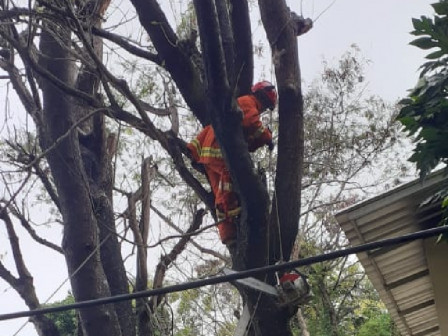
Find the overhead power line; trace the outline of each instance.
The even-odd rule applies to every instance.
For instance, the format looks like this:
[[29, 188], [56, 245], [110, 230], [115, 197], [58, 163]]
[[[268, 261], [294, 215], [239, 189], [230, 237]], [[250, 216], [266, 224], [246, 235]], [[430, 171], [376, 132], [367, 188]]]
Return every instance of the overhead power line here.
[[298, 260], [241, 271], [230, 274], [202, 279], [161, 288], [120, 295], [77, 302], [72, 304], [37, 309], [4, 314], [0, 314], [0, 321], [24, 317], [28, 317], [50, 313], [59, 312], [73, 309], [77, 309], [125, 301], [139, 298], [156, 296], [176, 292], [227, 282], [231, 282], [240, 279], [272, 273], [310, 265], [321, 262], [335, 259], [357, 253], [389, 247], [435, 236], [448, 232], [448, 226], [444, 226], [420, 231], [413, 233], [400, 236], [367, 243], [344, 249]]

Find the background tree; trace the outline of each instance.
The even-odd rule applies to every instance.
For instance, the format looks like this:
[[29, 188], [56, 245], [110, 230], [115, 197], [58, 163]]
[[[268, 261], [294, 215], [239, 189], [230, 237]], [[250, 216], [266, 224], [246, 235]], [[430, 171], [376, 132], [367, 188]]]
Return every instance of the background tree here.
[[[47, 315], [49, 319], [53, 320], [57, 328], [62, 336], [75, 336], [78, 328], [78, 319], [77, 314], [75, 310], [71, 310], [63, 313], [52, 313]], [[59, 301], [47, 306], [57, 306], [65, 304], [70, 304], [75, 302], [73, 296], [69, 294], [66, 299], [62, 300], [63, 301]]]
[[[307, 257], [345, 248], [348, 243], [342, 231], [333, 216], [338, 211], [378, 192], [393, 187], [413, 174], [406, 160], [406, 140], [400, 133], [399, 124], [395, 122], [397, 110], [395, 105], [369, 93], [368, 82], [364, 75], [365, 69], [369, 64], [355, 45], [334, 64], [324, 61], [324, 68], [319, 78], [307, 88], [305, 98], [305, 147], [301, 228], [296, 244], [294, 257]], [[328, 335], [342, 335], [355, 334], [360, 326], [360, 306], [364, 300], [373, 300], [377, 296], [356, 259], [349, 257], [321, 263], [307, 268], [314, 295], [312, 302], [302, 310], [311, 334]], [[301, 330], [305, 329], [306, 325], [301, 324]]]

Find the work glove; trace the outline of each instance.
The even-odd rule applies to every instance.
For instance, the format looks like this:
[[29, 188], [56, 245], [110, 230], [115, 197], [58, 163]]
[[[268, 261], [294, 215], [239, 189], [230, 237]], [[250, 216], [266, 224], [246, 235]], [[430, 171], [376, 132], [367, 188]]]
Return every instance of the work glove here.
[[272, 140], [267, 143], [267, 148], [268, 146], [269, 151], [273, 151], [275, 145], [274, 144]]

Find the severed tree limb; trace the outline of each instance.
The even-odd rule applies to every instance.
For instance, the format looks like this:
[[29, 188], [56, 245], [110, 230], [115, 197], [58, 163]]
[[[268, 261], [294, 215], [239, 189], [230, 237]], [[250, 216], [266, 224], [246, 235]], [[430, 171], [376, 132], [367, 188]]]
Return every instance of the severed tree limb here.
[[[150, 184], [155, 174], [155, 168], [151, 166], [152, 157], [144, 159], [141, 169], [141, 178], [142, 182], [141, 189], [142, 193], [141, 202], [141, 216], [139, 226], [138, 228], [133, 228], [133, 231], [138, 229], [139, 235], [139, 239], [142, 245], [137, 247], [137, 266], [136, 283], [135, 287], [136, 291], [146, 290], [148, 286], [147, 255], [146, 244], [147, 246], [150, 222], [150, 215], [151, 193]], [[137, 320], [139, 334], [143, 335], [147, 335], [151, 334], [151, 330], [150, 321], [151, 317], [146, 308], [148, 298], [141, 298], [136, 302]]]
[[298, 323], [300, 327], [301, 333], [302, 336], [311, 336], [308, 330], [308, 326], [305, 318], [303, 315], [302, 309], [299, 307], [296, 316], [297, 314]]

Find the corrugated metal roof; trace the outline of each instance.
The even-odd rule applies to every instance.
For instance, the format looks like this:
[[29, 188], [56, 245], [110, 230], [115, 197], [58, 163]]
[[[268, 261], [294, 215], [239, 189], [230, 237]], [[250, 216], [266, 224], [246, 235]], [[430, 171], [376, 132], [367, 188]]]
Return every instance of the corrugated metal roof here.
[[[361, 253], [357, 255], [368, 276], [397, 325], [403, 336], [442, 336], [441, 316], [448, 321], [448, 312], [437, 311], [438, 306], [436, 303], [448, 300], [448, 297], [440, 298], [435, 297], [434, 284], [434, 269], [429, 269], [428, 264], [425, 241], [416, 241], [391, 248]], [[348, 208], [337, 214], [336, 218], [346, 235], [351, 245], [356, 245], [418, 231], [433, 225], [439, 211], [439, 207], [425, 208], [418, 207], [423, 201], [448, 184], [448, 180], [441, 171], [432, 175], [423, 182], [417, 180], [406, 184], [373, 198]]]

